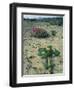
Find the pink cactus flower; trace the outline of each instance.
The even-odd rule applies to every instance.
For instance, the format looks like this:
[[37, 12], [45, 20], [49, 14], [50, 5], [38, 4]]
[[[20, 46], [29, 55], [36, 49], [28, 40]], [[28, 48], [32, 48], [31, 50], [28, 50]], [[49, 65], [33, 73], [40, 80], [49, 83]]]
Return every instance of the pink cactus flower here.
[[32, 30], [34, 32], [39, 32], [40, 31], [39, 28], [33, 27]]

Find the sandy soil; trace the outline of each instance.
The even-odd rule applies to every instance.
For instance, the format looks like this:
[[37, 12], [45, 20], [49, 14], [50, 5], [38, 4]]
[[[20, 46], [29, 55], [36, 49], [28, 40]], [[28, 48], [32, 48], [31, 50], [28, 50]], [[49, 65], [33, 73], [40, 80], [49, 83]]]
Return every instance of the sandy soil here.
[[[38, 53], [38, 48], [47, 48], [48, 45], [52, 45], [54, 49], [55, 48], [57, 49], [61, 52], [59, 57], [54, 58], [54, 63], [55, 65], [54, 70], [54, 74], [57, 73], [62, 73], [63, 71], [63, 28], [62, 26], [52, 25], [51, 25], [47, 22], [37, 22], [23, 21], [23, 24], [22, 33], [23, 34], [22, 41], [23, 46], [22, 49], [23, 54], [22, 58], [23, 56], [23, 61], [22, 65], [23, 73], [22, 71], [23, 75], [30, 75], [45, 74], [50, 74], [50, 67], [47, 71], [45, 68], [43, 63], [45, 63], [45, 60], [40, 57], [39, 57], [37, 53]], [[33, 37], [30, 36], [31, 32], [33, 26], [45, 29], [49, 34], [52, 30], [55, 30], [57, 33], [55, 37], [49, 36], [51, 37], [46, 38], [42, 39], [44, 38], [41, 39]], [[50, 63], [50, 57], [49, 59], [49, 65]]]

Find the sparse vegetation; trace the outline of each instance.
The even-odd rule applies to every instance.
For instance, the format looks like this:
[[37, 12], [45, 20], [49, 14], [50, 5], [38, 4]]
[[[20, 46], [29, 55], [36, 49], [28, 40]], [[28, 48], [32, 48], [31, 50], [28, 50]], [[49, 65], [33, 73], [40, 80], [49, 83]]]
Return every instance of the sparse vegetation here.
[[[35, 19], [29, 19], [27, 18], [28, 19], [25, 18], [24, 20], [32, 22], [50, 22], [51, 25], [55, 25], [62, 26], [63, 24], [63, 19], [60, 15], [60, 17], [52, 18], [41, 18], [37, 19], [39, 18]], [[47, 24], [47, 26], [48, 26], [48, 25]]]
[[[22, 56], [23, 58], [23, 62], [25, 62], [21, 65], [23, 65], [23, 75], [30, 75], [45, 74], [51, 74], [62, 73], [63, 71], [63, 24], [62, 26], [63, 22], [63, 18], [60, 16], [59, 18], [55, 18], [54, 20], [54, 18], [34, 19], [24, 19], [23, 21], [22, 34], [23, 32], [22, 43], [23, 47], [22, 50], [23, 56]], [[34, 27], [40, 30], [38, 30], [38, 31], [33, 29]], [[34, 30], [34, 32], [32, 31]]]

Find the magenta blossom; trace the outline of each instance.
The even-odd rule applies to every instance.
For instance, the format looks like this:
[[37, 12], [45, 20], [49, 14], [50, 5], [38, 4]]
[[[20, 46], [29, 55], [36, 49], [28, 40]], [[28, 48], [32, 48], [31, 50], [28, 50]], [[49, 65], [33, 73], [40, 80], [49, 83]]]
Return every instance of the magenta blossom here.
[[40, 30], [40, 28], [37, 28], [33, 27], [32, 30], [34, 32], [39, 32]]

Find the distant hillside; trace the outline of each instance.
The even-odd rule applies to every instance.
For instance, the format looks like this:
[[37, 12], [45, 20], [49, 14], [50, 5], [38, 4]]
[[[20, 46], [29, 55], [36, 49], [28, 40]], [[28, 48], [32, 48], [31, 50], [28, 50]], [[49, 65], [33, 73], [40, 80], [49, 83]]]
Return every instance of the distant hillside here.
[[63, 17], [58, 17], [54, 18], [35, 18], [37, 19], [33, 18], [35, 19], [30, 19], [26, 18], [28, 19], [24, 18], [24, 20], [31, 21], [37, 21], [44, 22], [48, 22], [52, 25], [57, 25], [62, 26], [63, 24]]

